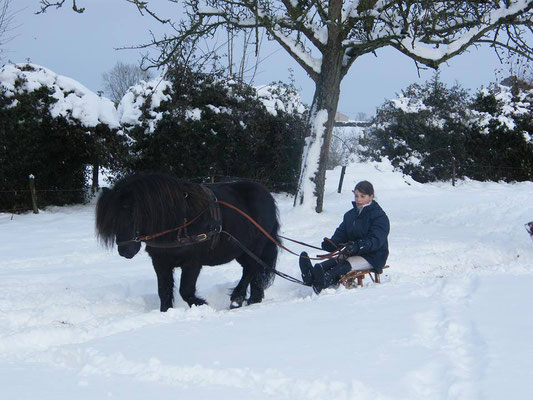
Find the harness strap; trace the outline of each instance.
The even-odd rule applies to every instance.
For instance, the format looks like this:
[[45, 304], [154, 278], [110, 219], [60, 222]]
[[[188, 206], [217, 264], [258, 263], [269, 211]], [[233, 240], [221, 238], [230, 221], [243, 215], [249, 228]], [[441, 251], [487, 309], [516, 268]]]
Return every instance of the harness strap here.
[[147, 241], [144, 243], [148, 246], [158, 248], [172, 248], [188, 246], [206, 241], [214, 237], [219, 236], [220, 231], [213, 230], [206, 233], [202, 233], [197, 235], [178, 238], [172, 242], [153, 242]]
[[210, 225], [211, 231], [207, 233], [212, 233], [211, 237], [212, 237], [210, 248], [211, 251], [216, 247], [219, 241], [220, 235], [215, 234], [221, 232], [222, 228], [222, 220], [220, 208], [218, 200], [214, 192], [205, 185], [201, 185], [202, 189], [206, 192], [211, 199], [209, 209], [211, 217], [211, 221]]
[[[190, 221], [185, 220], [183, 225], [153, 234], [137, 237], [132, 240], [126, 241], [144, 242], [147, 246], [159, 248], [174, 248], [191, 245], [212, 239], [210, 249], [212, 250], [218, 243], [222, 226], [222, 222], [220, 208], [218, 204], [218, 200], [214, 192], [201, 184], [202, 189], [207, 193], [210, 198], [209, 207], [206, 208]], [[210, 228], [207, 232], [191, 236], [188, 235], [186, 228], [198, 220], [208, 209], [211, 216]], [[151, 240], [161, 236], [176, 231], [178, 232], [177, 238], [172, 242], [154, 242]], [[185, 236], [181, 237], [181, 230], [184, 230]], [[126, 242], [120, 242], [119, 245]]]
[[236, 238], [227, 231], [220, 231], [230, 237], [235, 243], [239, 248], [252, 258], [259, 264], [265, 268], [265, 269], [269, 270], [279, 276], [294, 283], [297, 283], [302, 285], [307, 286], [303, 281], [281, 272], [272, 267], [267, 264], [257, 256], [245, 246]]
[[203, 214], [208, 210], [206, 209], [201, 212], [198, 215], [188, 222], [185, 219], [185, 223], [175, 228], [168, 229], [164, 231], [153, 234], [141, 236], [142, 237], [137, 237], [132, 241], [141, 242], [145, 242], [169, 233], [173, 232], [178, 231], [185, 228], [198, 220], [202, 214]]
[[291, 242], [306, 246], [315, 249], [320, 250], [322, 251], [323, 249], [319, 247], [312, 245], [309, 244], [305, 242], [300, 241], [287, 237], [281, 235], [277, 235], [281, 238], [285, 240], [291, 241]]
[[[246, 218], [270, 240], [279, 247], [292, 254], [297, 256], [301, 256], [294, 252], [283, 245], [278, 241], [271, 236], [264, 228], [245, 212], [236, 207], [231, 204], [221, 200], [218, 200], [218, 204], [219, 203], [237, 212]], [[335, 258], [339, 255], [339, 251], [334, 251], [336, 252], [329, 253], [325, 255], [319, 255], [316, 257], [306, 257], [312, 260], [321, 260]]]

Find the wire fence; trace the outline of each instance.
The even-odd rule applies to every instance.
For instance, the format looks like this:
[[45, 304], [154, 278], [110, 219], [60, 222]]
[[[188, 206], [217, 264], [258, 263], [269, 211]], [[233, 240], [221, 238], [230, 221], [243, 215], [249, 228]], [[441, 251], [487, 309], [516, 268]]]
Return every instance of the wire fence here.
[[200, 176], [186, 179], [189, 181], [195, 183], [209, 183], [224, 182], [241, 181], [243, 180], [250, 181], [262, 184], [267, 187], [274, 192], [285, 191], [292, 192], [296, 187], [297, 181], [295, 178], [294, 182], [285, 182], [261, 179], [259, 178], [254, 178], [233, 176], [227, 175], [215, 174], [210, 176]]
[[38, 210], [50, 205], [61, 205], [81, 203], [90, 198], [90, 188], [84, 189], [44, 189], [40, 190], [22, 189], [18, 189], [0, 190], [0, 213], [19, 213], [33, 210], [35, 214]]
[[[29, 188], [11, 189], [0, 190], [0, 213], [18, 213], [25, 212], [52, 205], [80, 204], [89, 200], [97, 192], [88, 186], [82, 189], [35, 189], [34, 191]], [[523, 171], [522, 180], [533, 179], [533, 168], [475, 164], [466, 165], [459, 163], [454, 164], [450, 162], [449, 165], [443, 163], [434, 169], [447, 170], [455, 175], [452, 178], [452, 186], [456, 180], [466, 177], [483, 180], [507, 180], [505, 173], [498, 173], [498, 171]], [[245, 180], [260, 183], [268, 187], [270, 191], [294, 193], [296, 189], [296, 182], [285, 182], [216, 174], [209, 176], [198, 176], [187, 179], [187, 181], [200, 184], [211, 183], [240, 181]], [[343, 188], [344, 168], [340, 176], [338, 192]], [[427, 172], [433, 176], [435, 180], [449, 180], [438, 177], [429, 167]]]
[[[79, 204], [88, 201], [91, 197], [97, 193], [89, 186], [82, 189], [63, 189], [59, 188], [51, 189], [39, 189], [31, 190], [31, 182], [28, 188], [12, 189], [4, 189], [0, 190], [0, 213], [19, 213], [33, 210], [35, 214], [41, 209], [47, 206], [56, 205]], [[187, 181], [200, 184], [223, 182], [232, 182], [245, 180], [263, 184], [274, 192], [291, 192], [295, 190], [296, 186], [296, 182], [283, 182], [225, 175], [216, 174], [209, 176], [199, 176], [187, 179]]]

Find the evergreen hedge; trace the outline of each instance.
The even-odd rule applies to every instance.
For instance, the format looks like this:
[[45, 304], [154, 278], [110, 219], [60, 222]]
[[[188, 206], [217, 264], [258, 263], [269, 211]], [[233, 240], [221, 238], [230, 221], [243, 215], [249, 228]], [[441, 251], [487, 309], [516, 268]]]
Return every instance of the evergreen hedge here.
[[441, 82], [437, 73], [431, 80], [422, 85], [412, 84], [395, 99], [388, 101], [379, 108], [371, 126], [360, 141], [363, 146], [362, 157], [373, 159], [389, 158], [393, 166], [420, 182], [425, 182], [467, 177], [478, 180], [530, 181], [533, 177], [533, 129], [532, 119], [533, 91], [493, 84], [489, 89], [479, 90], [473, 100], [458, 84], [449, 88]]
[[[29, 192], [29, 175], [34, 175], [39, 208], [51, 205], [60, 205], [82, 203], [88, 200], [88, 165], [111, 165], [116, 164], [119, 145], [117, 141], [124, 141], [117, 134], [117, 130], [102, 124], [92, 127], [87, 127], [69, 113], [53, 116], [50, 111], [53, 106], [58, 100], [51, 87], [43, 85], [36, 89], [31, 87], [25, 78], [19, 77], [14, 81], [14, 87], [8, 90], [6, 86], [0, 84], [0, 211], [22, 211], [31, 209], [31, 198]], [[35, 72], [36, 68], [32, 65], [18, 66], [21, 71]]]
[[[233, 177], [247, 178], [260, 181], [272, 190], [295, 191], [299, 172], [299, 167], [306, 127], [305, 114], [281, 109], [269, 111], [252, 86], [226, 78], [219, 74], [208, 74], [196, 72], [185, 66], [178, 66], [167, 71], [165, 78], [171, 83], [164, 92], [163, 101], [153, 101], [152, 95], [146, 96], [141, 107], [142, 113], [137, 123], [127, 128], [132, 139], [131, 156], [122, 174], [147, 170], [165, 172], [189, 180], [204, 181], [229, 179]], [[277, 96], [286, 104], [291, 103], [296, 91], [288, 85], [278, 85]]]

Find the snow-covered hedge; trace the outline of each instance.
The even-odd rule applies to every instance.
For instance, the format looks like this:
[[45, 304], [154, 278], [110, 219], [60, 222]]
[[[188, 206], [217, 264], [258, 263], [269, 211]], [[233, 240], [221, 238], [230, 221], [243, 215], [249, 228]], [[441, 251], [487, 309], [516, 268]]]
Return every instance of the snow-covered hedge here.
[[[533, 100], [533, 89], [527, 90], [520, 89], [500, 84], [493, 83], [487, 88], [481, 88], [476, 95], [473, 111], [478, 127], [482, 133], [489, 134], [492, 129], [499, 129], [508, 132], [516, 130], [521, 121], [531, 116]], [[526, 130], [521, 131], [528, 143], [532, 141], [531, 135]]]
[[[395, 167], [419, 181], [424, 182], [441, 179], [451, 179], [453, 172], [453, 159], [460, 160], [462, 166], [466, 158], [464, 153], [465, 139], [469, 117], [467, 112], [468, 94], [458, 86], [448, 88], [436, 77], [422, 85], [412, 84], [399, 94], [396, 99], [389, 100], [379, 108], [371, 126], [366, 132], [361, 141], [369, 149], [362, 154], [375, 159], [387, 157]], [[455, 170], [456, 174], [461, 175], [462, 171]]]
[[7, 64], [0, 69], [0, 195], [0, 209], [30, 209], [29, 195], [19, 189], [26, 189], [29, 174], [35, 175], [40, 206], [81, 202], [85, 200], [89, 169], [97, 172], [99, 167], [107, 167], [119, 175], [146, 169], [165, 171], [181, 177], [205, 179], [219, 175], [246, 177], [262, 180], [274, 187], [289, 191], [295, 187], [305, 127], [305, 108], [292, 86], [278, 84], [256, 88], [214, 75], [195, 73], [185, 68], [171, 70], [162, 78], [140, 83], [129, 89], [117, 108], [110, 99], [99, 96], [72, 79], [59, 75], [48, 69], [34, 64]]
[[488, 175], [490, 180], [521, 181], [533, 180], [533, 88], [521, 85], [517, 80], [507, 79], [508, 85], [493, 84], [486, 88], [482, 88], [476, 93], [471, 107], [473, 116], [472, 125], [473, 144], [472, 148], [473, 156], [486, 172], [476, 170], [476, 174], [472, 174], [472, 178], [483, 179]]
[[117, 111], [111, 101], [100, 97], [72, 79], [58, 75], [46, 68], [31, 64], [8, 64], [0, 69], [0, 154], [0, 209], [30, 208], [29, 196], [20, 190], [28, 188], [28, 175], [34, 174], [38, 193], [39, 206], [83, 202], [86, 197], [87, 168], [90, 164], [95, 168], [116, 162], [117, 150], [123, 140]]
[[[118, 106], [118, 113], [121, 124], [125, 126], [130, 127], [141, 124], [141, 120], [146, 119], [149, 134], [154, 131], [157, 123], [163, 116], [161, 105], [172, 101], [174, 92], [172, 82], [162, 76], [147, 82], [143, 81], [129, 89]], [[248, 90], [256, 90], [251, 94], [263, 104], [267, 111], [275, 117], [280, 113], [294, 114], [302, 116], [307, 112], [307, 107], [302, 101], [297, 91], [291, 86], [280, 82], [256, 87], [248, 86]], [[218, 84], [228, 92], [226, 93], [241, 102], [246, 100], [239, 92], [241, 86], [245, 84], [219, 78], [214, 80], [212, 84]], [[202, 110], [198, 108], [189, 108], [186, 112], [188, 119], [198, 120], [202, 119]], [[210, 104], [206, 104], [207, 108], [216, 113], [231, 111], [226, 108], [221, 109]]]
[[396, 99], [389, 100], [379, 108], [371, 128], [367, 130], [361, 142], [366, 148], [362, 155], [375, 159], [387, 157], [395, 167], [421, 182], [466, 177], [481, 180], [493, 180], [520, 181], [533, 179], [533, 144], [531, 140], [533, 133], [532, 115], [533, 107], [533, 90], [495, 83], [486, 89], [480, 89], [473, 98], [457, 84], [450, 88], [439, 81], [438, 73], [434, 78], [422, 85], [413, 84], [399, 94]]
[[139, 170], [157, 170], [167, 172], [188, 179], [205, 179], [235, 176], [261, 180], [272, 187], [290, 191], [294, 190], [299, 170], [299, 161], [305, 133], [305, 108], [295, 90], [288, 85], [278, 84], [256, 88], [215, 74], [206, 74], [192, 71], [183, 66], [166, 71], [166, 76], [131, 87], [118, 106], [120, 121], [133, 139], [132, 157], [124, 173]]
[[44, 67], [32, 64], [9, 64], [0, 69], [0, 85], [3, 95], [6, 99], [6, 107], [13, 107], [17, 105], [19, 96], [36, 92], [44, 88], [48, 91], [52, 101], [48, 108], [52, 118], [65, 117], [69, 122], [78, 123], [85, 127], [95, 127], [100, 124], [104, 124], [112, 128], [119, 128], [118, 114], [111, 100], [97, 95], [73, 79], [59, 75]]

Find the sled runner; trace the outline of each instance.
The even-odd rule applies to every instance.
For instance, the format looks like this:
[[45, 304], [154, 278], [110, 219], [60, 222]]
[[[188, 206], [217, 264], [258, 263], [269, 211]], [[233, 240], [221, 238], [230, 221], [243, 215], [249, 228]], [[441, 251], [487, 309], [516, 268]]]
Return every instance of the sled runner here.
[[[356, 288], [363, 285], [363, 281], [364, 277], [368, 274], [373, 281], [373, 282], [380, 283], [380, 274], [376, 273], [373, 269], [363, 269], [361, 270], [353, 270], [349, 272], [340, 279], [340, 283], [348, 289]], [[385, 269], [390, 267], [387, 265], [382, 268]]]

